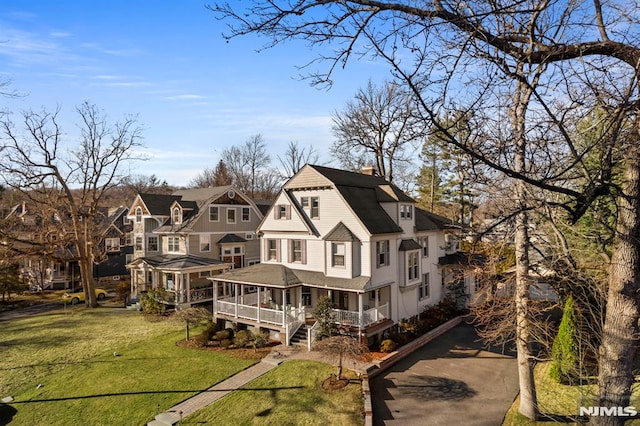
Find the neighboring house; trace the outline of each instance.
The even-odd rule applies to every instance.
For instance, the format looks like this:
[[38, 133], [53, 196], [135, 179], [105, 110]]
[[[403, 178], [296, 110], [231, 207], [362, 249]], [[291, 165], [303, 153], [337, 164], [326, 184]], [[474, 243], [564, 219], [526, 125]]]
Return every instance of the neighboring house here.
[[213, 300], [212, 287], [207, 278], [228, 270], [248, 266], [260, 261], [259, 242], [255, 230], [263, 218], [263, 213], [268, 207], [262, 203], [258, 205], [233, 186], [226, 186], [180, 190], [170, 195], [154, 194], [139, 194], [127, 213], [133, 225], [132, 239], [134, 245], [133, 260], [127, 265], [131, 272], [131, 291], [133, 298], [154, 288], [164, 288], [167, 292], [166, 302], [173, 304], [194, 304]]
[[104, 229], [101, 234], [103, 247], [101, 249], [103, 254], [100, 263], [94, 265], [94, 276], [98, 285], [107, 285], [111, 283], [125, 282], [130, 283], [130, 273], [126, 265], [133, 260], [132, 223], [128, 216], [129, 209], [125, 207], [117, 207], [119, 208], [108, 209], [104, 223]]
[[[456, 244], [445, 232], [452, 222], [417, 208], [413, 199], [382, 177], [307, 164], [286, 183], [258, 228], [261, 239], [261, 263], [241, 270], [228, 272], [212, 278], [215, 286], [214, 316], [219, 320], [268, 329], [273, 335], [288, 344], [292, 336], [304, 323], [313, 323], [314, 306], [322, 296], [330, 297], [335, 306], [334, 319], [344, 330], [372, 343], [386, 330], [402, 319], [416, 315], [427, 306], [439, 302], [445, 295], [446, 288], [439, 259], [455, 249]], [[471, 296], [475, 286], [470, 281], [467, 298]]]

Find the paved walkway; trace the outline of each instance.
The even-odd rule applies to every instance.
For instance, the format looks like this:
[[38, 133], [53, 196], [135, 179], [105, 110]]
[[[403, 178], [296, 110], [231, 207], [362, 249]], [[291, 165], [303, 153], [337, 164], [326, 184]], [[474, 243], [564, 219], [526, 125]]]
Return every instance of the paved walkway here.
[[[154, 421], [147, 424], [151, 426], [172, 425], [177, 423], [182, 419], [211, 404], [237, 389], [254, 380], [271, 370], [287, 359], [310, 359], [325, 362], [333, 363], [336, 361], [317, 352], [308, 352], [306, 349], [299, 346], [276, 346], [272, 350], [262, 361], [236, 374], [187, 400], [186, 400], [156, 416]], [[351, 364], [344, 363], [346, 368]]]

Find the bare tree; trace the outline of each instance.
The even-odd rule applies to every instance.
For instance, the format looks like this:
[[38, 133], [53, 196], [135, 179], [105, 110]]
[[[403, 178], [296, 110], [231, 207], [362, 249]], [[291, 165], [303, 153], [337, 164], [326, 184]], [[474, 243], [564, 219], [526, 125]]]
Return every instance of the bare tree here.
[[185, 339], [187, 342], [190, 338], [190, 326], [199, 324], [207, 320], [211, 320], [211, 314], [206, 308], [202, 307], [187, 307], [182, 309], [178, 309], [172, 314], [172, 319], [185, 325]]
[[233, 178], [230, 174], [225, 164], [221, 159], [219, 161], [215, 168], [208, 168], [204, 170], [191, 180], [189, 187], [202, 188], [229, 185], [233, 183]]
[[[329, 62], [328, 70], [309, 74], [313, 84], [330, 84], [333, 70], [355, 56], [371, 55], [388, 63], [393, 73], [411, 87], [423, 113], [436, 123], [442, 111], [463, 101], [471, 108], [490, 105], [486, 98], [496, 99], [502, 88], [490, 77], [501, 74], [525, 82], [516, 74], [511, 74], [513, 63], [546, 67], [543, 74], [549, 83], [544, 90], [534, 90], [532, 97], [537, 104], [536, 112], [547, 117], [532, 121], [525, 134], [537, 133], [543, 151], [526, 153], [533, 158], [551, 160], [552, 153], [574, 159], [554, 162], [548, 170], [520, 171], [509, 161], [501, 161], [490, 146], [475, 146], [447, 137], [448, 142], [510, 177], [565, 196], [558, 207], [565, 209], [575, 222], [602, 195], [612, 191], [618, 195], [617, 225], [610, 272], [607, 310], [599, 361], [599, 405], [610, 407], [628, 406], [633, 377], [632, 362], [635, 357], [639, 334], [640, 300], [640, 244], [640, 164], [638, 83], [640, 74], [640, 50], [637, 32], [632, 30], [637, 23], [636, 9], [629, 13], [629, 5], [574, 0], [561, 4], [540, 0], [525, 2], [443, 2], [436, 0], [418, 3], [405, 1], [387, 2], [366, 0], [300, 1], [281, 8], [274, 1], [267, 0], [247, 6], [248, 11], [236, 10], [223, 3], [210, 8], [233, 21], [228, 37], [256, 33], [271, 37], [268, 47], [293, 39], [303, 39], [312, 45], [325, 46], [332, 42], [333, 51], [322, 50], [318, 58]], [[623, 147], [625, 172], [619, 185], [611, 181], [608, 161], [601, 164], [601, 172], [594, 174], [584, 167], [584, 151], [580, 152], [563, 125], [563, 113], [554, 105], [558, 99], [571, 99], [570, 92], [577, 88], [587, 109], [604, 100], [609, 116], [634, 120], [635, 132], [626, 140], [614, 131], [609, 134], [609, 146]], [[621, 424], [623, 419], [614, 417], [600, 417], [595, 420], [603, 424]], [[535, 126], [542, 122], [553, 125], [555, 132], [536, 132]], [[586, 180], [578, 185], [573, 172], [585, 173]], [[508, 141], [507, 134], [495, 140]], [[510, 150], [511, 146], [503, 144], [500, 148]]]
[[273, 197], [277, 191], [280, 180], [278, 172], [270, 167], [271, 161], [271, 157], [267, 151], [265, 142], [262, 135], [258, 134], [253, 136], [241, 146], [233, 146], [225, 149], [221, 155], [223, 161], [236, 186], [242, 191], [246, 193], [252, 198], [262, 198], [267, 199]]
[[289, 179], [294, 175], [306, 164], [313, 164], [317, 163], [319, 157], [317, 152], [312, 146], [306, 147], [301, 147], [297, 141], [291, 141], [282, 157], [278, 156], [279, 161], [282, 169], [282, 175], [284, 179]]
[[4, 137], [3, 148], [4, 157], [0, 164], [0, 170], [7, 186], [22, 192], [28, 200], [42, 204], [62, 215], [68, 215], [73, 243], [80, 268], [81, 278], [87, 306], [96, 307], [97, 301], [94, 292], [93, 266], [96, 262], [97, 253], [94, 246], [102, 227], [102, 219], [99, 207], [110, 189], [122, 183], [123, 178], [122, 171], [125, 162], [135, 159], [135, 148], [140, 146], [141, 130], [135, 117], [127, 117], [122, 121], [111, 124], [104, 113], [94, 105], [85, 102], [76, 109], [81, 122], [79, 140], [76, 144], [65, 145], [64, 134], [58, 122], [59, 109], [53, 112], [42, 111], [38, 113], [30, 111], [23, 114], [22, 129], [18, 129], [8, 116], [0, 121], [0, 128]]
[[385, 82], [382, 87], [377, 87], [370, 79], [367, 86], [358, 90], [353, 101], [349, 101], [343, 110], [333, 113], [333, 130], [336, 140], [330, 148], [330, 152], [345, 168], [358, 171], [365, 165], [370, 164], [374, 165], [378, 173], [389, 181], [394, 182], [396, 168], [401, 166], [405, 168], [411, 165], [412, 152], [407, 152], [407, 147], [416, 143], [424, 134], [424, 122], [416, 120], [411, 96], [402, 90], [400, 85], [390, 82]]

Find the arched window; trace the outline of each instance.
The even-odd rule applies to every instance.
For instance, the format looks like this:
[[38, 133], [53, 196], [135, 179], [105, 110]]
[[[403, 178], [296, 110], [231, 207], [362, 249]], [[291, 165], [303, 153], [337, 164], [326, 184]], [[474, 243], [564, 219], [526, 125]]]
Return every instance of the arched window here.
[[141, 207], [137, 207], [135, 211], [136, 222], [139, 223], [142, 221], [142, 211]]
[[181, 221], [181, 213], [179, 208], [178, 207], [174, 207], [172, 214], [172, 220], [174, 224], [179, 224]]

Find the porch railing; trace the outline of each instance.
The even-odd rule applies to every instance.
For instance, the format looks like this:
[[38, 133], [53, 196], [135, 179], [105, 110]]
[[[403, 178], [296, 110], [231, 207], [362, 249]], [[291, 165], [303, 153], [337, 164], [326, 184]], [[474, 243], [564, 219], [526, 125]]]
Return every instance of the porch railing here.
[[[366, 326], [376, 322], [380, 321], [389, 317], [389, 304], [385, 304], [376, 308], [373, 308], [363, 311], [362, 325]], [[356, 311], [351, 311], [334, 309], [334, 321], [339, 324], [353, 326], [360, 326], [360, 314]]]
[[170, 303], [186, 303], [190, 300], [191, 303], [207, 300], [213, 300], [213, 288], [201, 288], [199, 289], [190, 289], [190, 298], [187, 298], [187, 290], [183, 290], [177, 291], [167, 290], [165, 297], [165, 302]]

